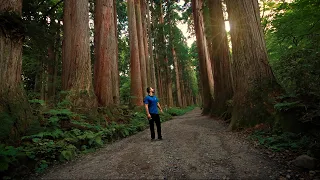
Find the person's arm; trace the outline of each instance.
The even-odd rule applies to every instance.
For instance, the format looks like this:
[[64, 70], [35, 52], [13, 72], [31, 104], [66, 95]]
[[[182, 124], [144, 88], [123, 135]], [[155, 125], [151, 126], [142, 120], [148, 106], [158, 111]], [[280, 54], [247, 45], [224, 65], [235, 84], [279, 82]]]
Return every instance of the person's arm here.
[[158, 101], [157, 106], [160, 110], [163, 114], [163, 111], [159, 102]]
[[151, 117], [150, 112], [149, 114], [148, 104], [145, 104], [146, 113], [149, 120]]

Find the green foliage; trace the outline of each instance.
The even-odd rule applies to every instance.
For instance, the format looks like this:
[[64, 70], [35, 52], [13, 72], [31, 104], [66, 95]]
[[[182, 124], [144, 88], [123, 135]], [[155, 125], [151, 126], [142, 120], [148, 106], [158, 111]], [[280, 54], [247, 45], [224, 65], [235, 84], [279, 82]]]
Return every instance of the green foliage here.
[[8, 137], [14, 124], [15, 120], [13, 117], [6, 113], [0, 113], [1, 124], [0, 129], [0, 139], [3, 140]]
[[303, 153], [307, 153], [307, 152], [313, 145], [314, 139], [309, 136], [287, 132], [278, 134], [262, 131], [256, 131], [248, 137], [251, 138], [249, 139], [256, 141], [261, 145], [266, 147], [269, 148], [274, 151], [278, 151], [289, 150]]
[[[42, 124], [42, 131], [37, 133], [22, 137], [20, 146], [16, 148], [11, 146], [7, 146], [3, 144], [0, 145], [0, 168], [1, 176], [5, 176], [13, 178], [18, 177], [25, 173], [42, 173], [51, 165], [57, 162], [69, 161], [81, 153], [88, 153], [93, 151], [97, 148], [102, 147], [105, 143], [132, 135], [147, 128], [148, 126], [148, 122], [145, 113], [141, 111], [134, 112], [126, 107], [122, 107], [122, 110], [116, 110], [121, 113], [118, 118], [111, 122], [107, 122], [107, 126], [89, 123], [86, 116], [77, 114], [67, 109], [54, 109], [46, 110], [43, 114], [44, 121]], [[185, 109], [168, 109], [168, 111], [160, 115], [162, 122], [169, 120], [172, 116], [169, 114], [179, 113], [180, 116], [184, 113], [193, 109], [193, 107], [188, 107]], [[62, 122], [67, 122], [72, 127], [67, 129], [62, 127]], [[18, 167], [27, 166], [28, 171], [20, 171]], [[129, 121], [118, 121], [125, 118], [129, 117]], [[33, 102], [39, 103], [42, 101], [33, 100]], [[116, 112], [113, 108], [110, 112]], [[101, 110], [101, 113], [106, 112], [105, 110]]]
[[13, 164], [17, 163], [17, 159], [16, 159], [19, 152], [20, 148], [15, 148], [11, 146], [5, 146], [4, 144], [0, 144], [0, 172], [2, 172], [8, 170], [9, 166]]
[[172, 116], [180, 116], [184, 114], [189, 111], [190, 111], [195, 107], [191, 106], [189, 107], [185, 108], [187, 109], [175, 108], [171, 108], [166, 111], [166, 113], [170, 114]]
[[265, 8], [272, 10], [271, 17], [266, 17], [266, 36], [268, 52], [270, 57], [270, 63], [274, 71], [276, 77], [282, 86], [291, 97], [286, 99], [285, 101], [275, 106], [278, 110], [287, 111], [291, 109], [296, 110], [297, 117], [304, 122], [311, 122], [319, 125], [320, 113], [320, 107], [319, 103], [320, 99], [320, 68], [319, 53], [320, 47], [319, 43], [320, 37], [320, 22], [319, 24], [320, 15], [318, 12], [318, 8], [320, 5], [320, 0], [297, 0], [292, 3], [282, 3], [278, 4], [272, 3], [266, 4]]

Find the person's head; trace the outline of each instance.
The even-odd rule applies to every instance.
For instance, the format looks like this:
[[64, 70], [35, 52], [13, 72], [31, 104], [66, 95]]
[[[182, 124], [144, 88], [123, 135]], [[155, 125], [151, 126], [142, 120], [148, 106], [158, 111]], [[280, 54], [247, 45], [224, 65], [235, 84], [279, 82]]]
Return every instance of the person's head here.
[[148, 87], [147, 90], [148, 95], [150, 93], [154, 93], [154, 89], [152, 87]]

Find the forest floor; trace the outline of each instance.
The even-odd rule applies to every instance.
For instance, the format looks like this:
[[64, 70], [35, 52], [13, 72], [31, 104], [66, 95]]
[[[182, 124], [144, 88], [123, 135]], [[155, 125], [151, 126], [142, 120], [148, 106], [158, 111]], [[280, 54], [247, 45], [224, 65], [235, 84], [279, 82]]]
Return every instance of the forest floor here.
[[228, 131], [226, 126], [223, 122], [201, 115], [201, 110], [197, 107], [196, 109], [182, 116], [176, 117], [172, 120], [162, 124], [163, 140], [151, 141], [149, 129], [137, 134], [114, 143], [108, 145], [93, 153], [82, 156], [75, 160], [68, 163], [51, 168], [41, 179], [279, 179], [282, 168], [279, 164], [257, 149], [241, 135], [237, 136], [238, 133]]

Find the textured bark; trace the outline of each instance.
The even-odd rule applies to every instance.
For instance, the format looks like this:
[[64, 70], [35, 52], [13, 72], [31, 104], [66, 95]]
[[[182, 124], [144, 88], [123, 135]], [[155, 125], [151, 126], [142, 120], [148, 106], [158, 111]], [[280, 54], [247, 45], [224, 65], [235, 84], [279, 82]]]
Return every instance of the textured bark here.
[[[231, 28], [231, 35], [233, 59], [234, 81], [234, 86], [235, 90], [234, 93], [232, 118], [230, 127], [235, 128], [253, 125], [270, 116], [271, 115], [265, 112], [267, 103], [264, 98], [270, 95], [271, 96], [272, 91], [276, 90], [277, 92], [278, 85], [275, 81], [272, 71], [268, 63], [266, 48], [260, 21], [258, 0], [252, 0], [242, 1], [226, 0]], [[263, 117], [259, 116], [263, 114]]]
[[168, 106], [169, 102], [168, 85], [168, 77], [167, 79], [168, 71], [166, 66], [167, 64], [166, 59], [166, 55], [164, 51], [165, 47], [164, 26], [164, 16], [162, 4], [162, 2], [164, 1], [160, 0], [160, 9], [159, 20], [159, 24], [161, 27], [159, 31], [159, 38], [160, 44], [158, 48], [159, 58], [158, 57], [159, 69], [159, 74], [158, 78], [160, 79], [161, 87], [161, 98], [163, 99], [162, 104], [165, 104], [163, 105]]
[[232, 99], [233, 93], [231, 77], [230, 60], [229, 53], [229, 49], [226, 30], [225, 29], [225, 24], [223, 15], [222, 4], [221, 0], [212, 0], [208, 2], [209, 9], [210, 15], [209, 21], [210, 33], [211, 33], [209, 37], [211, 46], [211, 55], [212, 67], [214, 74], [214, 103], [212, 108], [212, 112], [217, 115], [221, 115], [226, 112], [228, 108], [226, 102], [231, 99]]
[[116, 50], [116, 36], [114, 20], [114, 4], [113, 0], [96, 0], [95, 9], [95, 36], [94, 34], [95, 42], [95, 60], [94, 85], [95, 93], [97, 97], [98, 101], [101, 106], [109, 106], [114, 103], [113, 96], [113, 90], [115, 86], [115, 78], [114, 65], [116, 61], [117, 57]]
[[169, 65], [168, 59], [166, 57], [165, 63], [166, 69], [167, 85], [167, 91], [168, 105], [169, 107], [173, 107], [174, 104], [173, 99], [172, 83], [172, 75], [171, 75], [172, 73], [170, 68]]
[[213, 92], [213, 78], [211, 64], [209, 60], [209, 55], [207, 47], [206, 39], [204, 33], [204, 31], [203, 16], [201, 11], [202, 7], [202, 0], [192, 0], [192, 8], [194, 20], [195, 31], [196, 33], [197, 45], [199, 57], [200, 70], [202, 86], [203, 90], [202, 89], [203, 97], [203, 114], [208, 114], [210, 111], [213, 99], [212, 100]]
[[182, 107], [183, 106], [181, 96], [180, 81], [178, 65], [175, 49], [173, 47], [172, 49], [173, 58], [174, 62], [174, 66], [176, 79], [176, 83], [177, 97], [177, 105], [178, 107]]
[[139, 57], [139, 47], [138, 42], [137, 25], [135, 11], [135, 7], [134, 0], [127, 0], [128, 12], [129, 29], [130, 47], [130, 65], [131, 85], [131, 97], [132, 97], [131, 101], [133, 105], [139, 106], [143, 105], [142, 83], [141, 80], [140, 62]]
[[66, 98], [72, 103], [73, 110], [82, 111], [86, 111], [91, 109], [97, 106], [96, 96], [94, 95], [92, 83], [91, 62], [90, 58], [89, 23], [89, 13], [88, 0], [84, 0], [80, 1], [76, 0], [66, 0], [64, 3], [64, 34], [63, 57], [62, 76], [63, 90], [70, 92]]
[[151, 24], [150, 15], [149, 4], [149, 0], [146, 1], [148, 2], [146, 6], [147, 10], [146, 15], [147, 13], [147, 23], [148, 37], [149, 47], [148, 45], [149, 51], [149, 62], [150, 74], [147, 75], [151, 77], [150, 82], [151, 80], [150, 85], [156, 90], [158, 90], [157, 86], [156, 73], [155, 64], [153, 54], [152, 37]]
[[112, 76], [112, 81], [113, 87], [112, 85], [113, 98], [114, 104], [118, 105], [119, 103], [120, 105], [120, 79], [119, 70], [119, 66], [118, 61], [119, 63], [118, 48], [118, 42], [117, 40], [118, 36], [117, 25], [117, 15], [116, 4], [116, 0], [113, 0], [114, 14], [114, 19], [115, 33], [116, 41], [115, 39], [116, 53], [116, 57], [112, 65], [113, 65], [111, 70]]
[[[2, 135], [6, 134], [7, 137], [0, 137], [0, 139], [5, 138], [13, 139], [21, 137], [27, 131], [31, 121], [31, 109], [29, 105], [21, 82], [22, 64], [22, 48], [24, 33], [21, 17], [22, 4], [22, 0], [16, 0], [2, 1], [0, 3], [0, 16], [6, 13], [10, 13], [10, 17], [6, 17], [9, 23], [11, 23], [9, 29], [4, 23], [0, 22], [0, 93], [0, 117]], [[4, 113], [13, 118], [3, 118]], [[12, 18], [11, 20], [7, 18]]]
[[144, 35], [142, 23], [141, 12], [141, 8], [140, 1], [142, 0], [135, 0], [135, 7], [136, 21], [138, 40], [139, 51], [140, 63], [141, 75], [142, 85], [142, 89], [144, 93], [148, 85], [147, 86], [147, 81], [146, 62], [145, 54], [144, 39]]
[[146, 4], [146, 0], [142, 0], [140, 1], [141, 5], [141, 16], [143, 32], [144, 51], [145, 53], [146, 71], [147, 82], [147, 86], [151, 86], [151, 74], [150, 61], [148, 47], [148, 36], [147, 23], [147, 19], [146, 12], [147, 14]]

